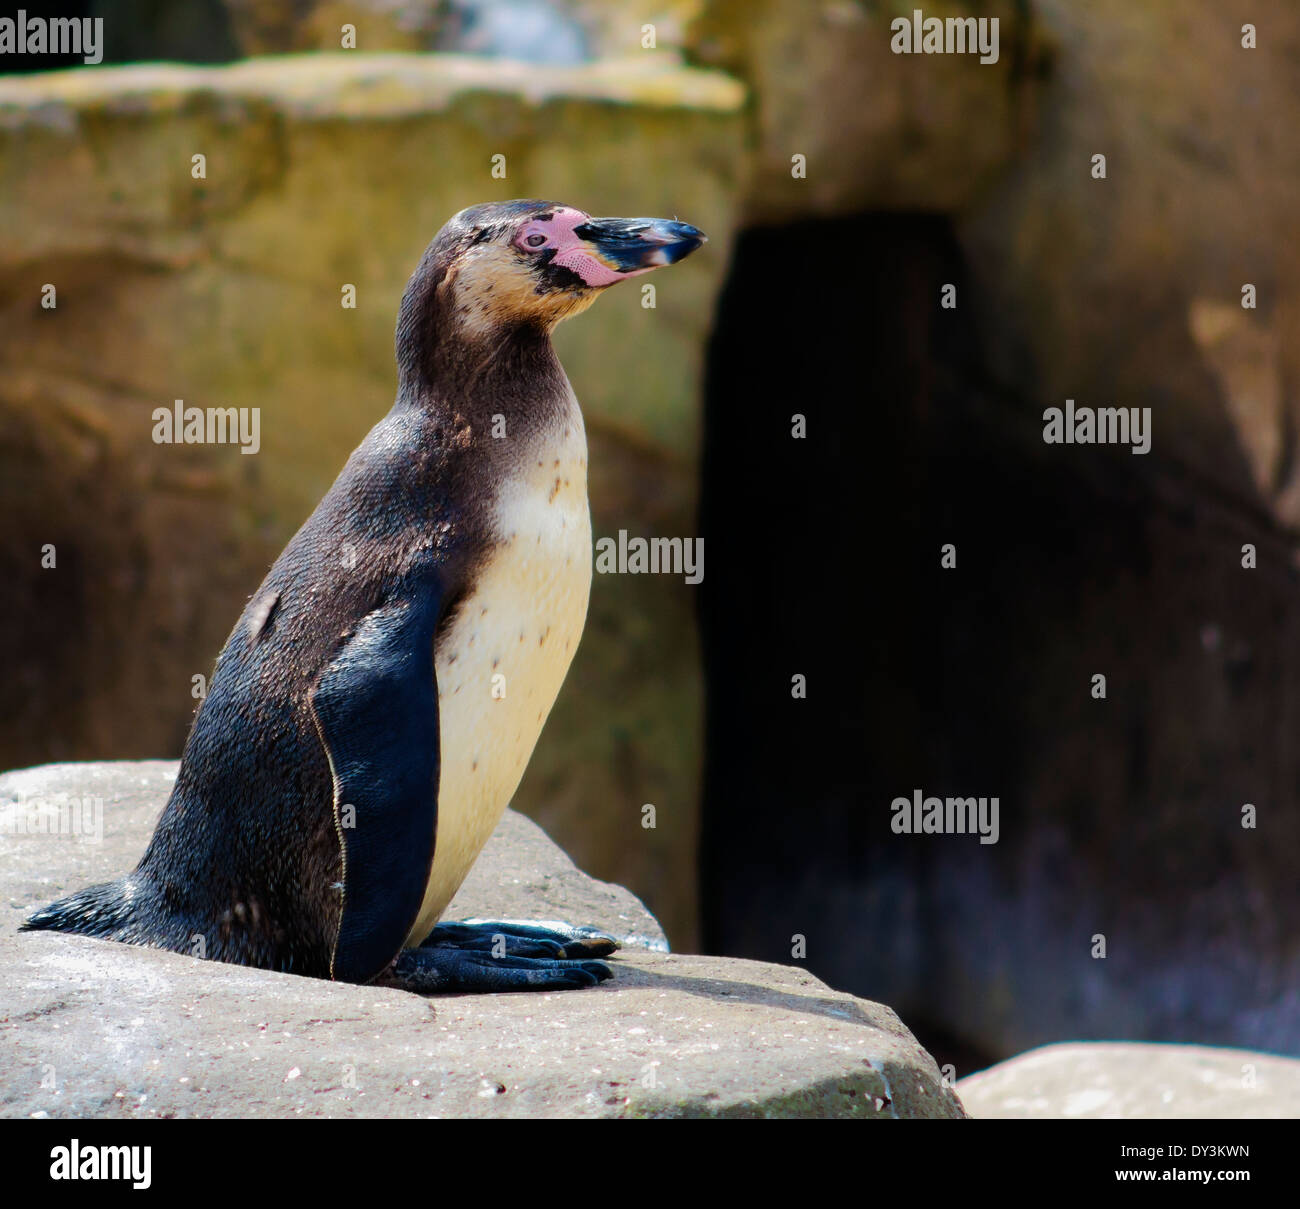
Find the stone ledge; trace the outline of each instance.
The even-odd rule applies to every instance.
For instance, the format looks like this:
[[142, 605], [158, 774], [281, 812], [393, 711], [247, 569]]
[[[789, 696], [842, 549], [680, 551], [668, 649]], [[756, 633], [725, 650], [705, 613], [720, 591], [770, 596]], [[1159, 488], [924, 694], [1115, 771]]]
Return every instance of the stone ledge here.
[[270, 103], [300, 118], [394, 118], [431, 113], [448, 108], [456, 98], [470, 94], [509, 94], [535, 103], [578, 100], [733, 113], [740, 111], [747, 93], [744, 85], [722, 72], [678, 65], [670, 61], [598, 62], [573, 66], [550, 66], [465, 55], [368, 54], [341, 52], [254, 58], [219, 67], [149, 64], [101, 68], [91, 72], [74, 69], [0, 79], [0, 120], [61, 124], [56, 115], [70, 106], [141, 115], [180, 111], [197, 95], [209, 94]]

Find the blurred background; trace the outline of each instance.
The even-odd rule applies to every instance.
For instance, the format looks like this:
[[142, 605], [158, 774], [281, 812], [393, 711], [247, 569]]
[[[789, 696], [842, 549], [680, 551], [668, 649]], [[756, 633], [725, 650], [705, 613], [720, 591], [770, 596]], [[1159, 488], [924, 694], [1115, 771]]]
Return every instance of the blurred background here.
[[[514, 197], [549, 197], [596, 213], [677, 215], [709, 232], [708, 248], [656, 282], [656, 308], [615, 290], [556, 340], [589, 422], [595, 535], [705, 536], [705, 579], [597, 575], [584, 642], [516, 800], [592, 874], [630, 886], [662, 920], [674, 946], [789, 962], [797, 934], [818, 977], [893, 1007], [937, 1057], [962, 1073], [1046, 1041], [1096, 1038], [1174, 1040], [1300, 1053], [1298, 530], [1299, 526], [1300, 10], [1282, 0], [955, 0], [921, 5], [926, 16], [998, 18], [1000, 56], [891, 54], [891, 21], [916, 9], [911, 0], [145, 0], [45, 6], [32, 0], [25, 13], [104, 18], [104, 63], [0, 54], [0, 685], [0, 765], [179, 755], [195, 706], [191, 678], [206, 673], [246, 598], [393, 395], [392, 327], [401, 290], [429, 237], [463, 205]], [[1000, 798], [1001, 840], [892, 834], [890, 801], [923, 793]], [[153, 444], [151, 412], [178, 399], [188, 406], [261, 408], [261, 449]], [[1151, 407], [1152, 451], [1043, 443], [1043, 408]]]

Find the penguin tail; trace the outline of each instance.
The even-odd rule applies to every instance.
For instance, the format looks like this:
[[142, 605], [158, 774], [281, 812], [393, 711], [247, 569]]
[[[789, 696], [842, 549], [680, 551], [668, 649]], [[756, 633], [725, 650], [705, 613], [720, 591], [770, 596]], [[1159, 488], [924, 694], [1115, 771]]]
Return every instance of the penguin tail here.
[[134, 891], [129, 878], [122, 878], [115, 881], [91, 886], [63, 898], [33, 913], [20, 926], [20, 931], [52, 930], [118, 939], [123, 938], [135, 914], [133, 907]]

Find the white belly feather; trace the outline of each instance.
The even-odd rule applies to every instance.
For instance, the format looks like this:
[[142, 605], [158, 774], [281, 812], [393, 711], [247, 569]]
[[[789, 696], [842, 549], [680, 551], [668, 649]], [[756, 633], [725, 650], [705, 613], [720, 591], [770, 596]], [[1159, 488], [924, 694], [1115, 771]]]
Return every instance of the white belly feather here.
[[579, 642], [586, 616], [592, 570], [592, 546], [586, 471], [587, 450], [582, 420], [575, 399], [569, 416], [560, 422], [554, 440], [539, 442], [516, 476], [504, 481], [494, 510], [500, 545], [488, 559], [473, 590], [435, 651], [440, 717], [440, 775], [435, 856], [419, 917], [406, 942], [418, 945], [441, 916], [498, 823], [517, 788]]

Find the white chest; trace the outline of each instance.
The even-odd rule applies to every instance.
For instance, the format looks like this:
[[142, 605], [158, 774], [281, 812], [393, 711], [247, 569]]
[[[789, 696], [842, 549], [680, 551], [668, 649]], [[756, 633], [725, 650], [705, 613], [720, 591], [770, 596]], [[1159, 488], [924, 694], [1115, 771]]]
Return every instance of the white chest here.
[[421, 911], [407, 944], [418, 944], [445, 910], [514, 795], [580, 640], [586, 616], [592, 570], [592, 545], [586, 475], [587, 448], [581, 417], [575, 401], [571, 415], [502, 488], [494, 509], [499, 545], [482, 569], [475, 587], [435, 650], [440, 716], [440, 772], [435, 856]]

